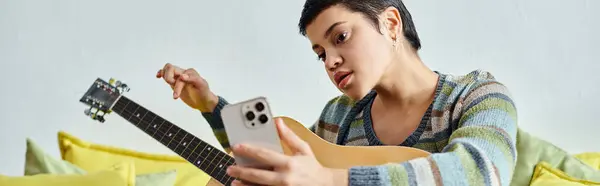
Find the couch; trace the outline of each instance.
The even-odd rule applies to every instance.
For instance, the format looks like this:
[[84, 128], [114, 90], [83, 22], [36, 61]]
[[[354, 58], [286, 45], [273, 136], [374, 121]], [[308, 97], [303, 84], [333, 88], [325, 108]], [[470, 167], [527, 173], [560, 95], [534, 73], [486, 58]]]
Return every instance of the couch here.
[[[147, 153], [128, 149], [89, 142], [64, 131], [58, 131], [58, 140], [60, 151], [60, 157], [50, 156], [31, 139], [26, 139], [26, 152], [24, 176], [10, 176], [0, 175], [0, 186], [10, 186], [14, 185], [25, 186], [43, 185], [50, 186], [59, 185], [64, 186], [79, 185], [94, 186], [98, 185], [125, 186], [192, 186], [205, 185], [211, 180], [209, 176], [179, 156]], [[548, 142], [519, 129], [517, 139], [517, 162], [510, 186], [517, 186], [592, 185], [600, 185], [600, 153], [591, 152], [576, 154], [570, 154]]]

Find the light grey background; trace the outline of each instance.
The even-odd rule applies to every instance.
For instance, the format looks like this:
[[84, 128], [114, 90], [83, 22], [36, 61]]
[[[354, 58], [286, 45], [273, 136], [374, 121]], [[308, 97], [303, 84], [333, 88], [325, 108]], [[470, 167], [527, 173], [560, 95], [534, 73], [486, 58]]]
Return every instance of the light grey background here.
[[[86, 0], [0, 0], [0, 60], [2, 67], [0, 102], [0, 174], [22, 176], [26, 138], [30, 137], [58, 159], [57, 131], [63, 130], [89, 141], [148, 152], [171, 153], [168, 149], [116, 115], [110, 115], [104, 125], [91, 120], [82, 113], [86, 107], [77, 101], [97, 77], [106, 78], [115, 77], [128, 83], [132, 89], [128, 96], [155, 112], [213, 144], [218, 145], [201, 114], [170, 98], [172, 93], [162, 80], [155, 79], [155, 72], [167, 62], [195, 68], [208, 79], [213, 90], [233, 102], [257, 96], [269, 97], [276, 115], [289, 115], [308, 125], [316, 120], [326, 101], [339, 94], [326, 77], [323, 66], [311, 51], [309, 41], [297, 34], [297, 21], [303, 4], [302, 0], [203, 1], [113, 0], [96, 1]], [[599, 140], [598, 106], [600, 77], [595, 74], [600, 68], [600, 12], [600, 1], [584, 0], [519, 0], [497, 1], [488, 0], [428, 1], [407, 0], [406, 4], [412, 13], [423, 42], [422, 59], [433, 69], [455, 74], [463, 74], [479, 68], [490, 71], [511, 89], [518, 107], [521, 127], [574, 153], [586, 151], [600, 151], [600, 146], [592, 144]]]

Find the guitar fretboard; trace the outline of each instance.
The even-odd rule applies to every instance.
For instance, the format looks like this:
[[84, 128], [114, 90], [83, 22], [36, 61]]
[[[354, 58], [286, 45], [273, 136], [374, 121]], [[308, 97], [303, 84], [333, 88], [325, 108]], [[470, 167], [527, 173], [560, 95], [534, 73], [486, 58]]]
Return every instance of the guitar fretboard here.
[[173, 151], [209, 175], [223, 184], [228, 186], [235, 178], [231, 177], [226, 174], [227, 167], [234, 164], [234, 158], [177, 126], [150, 111], [124, 96], [122, 96], [113, 106], [112, 111], [116, 113]]

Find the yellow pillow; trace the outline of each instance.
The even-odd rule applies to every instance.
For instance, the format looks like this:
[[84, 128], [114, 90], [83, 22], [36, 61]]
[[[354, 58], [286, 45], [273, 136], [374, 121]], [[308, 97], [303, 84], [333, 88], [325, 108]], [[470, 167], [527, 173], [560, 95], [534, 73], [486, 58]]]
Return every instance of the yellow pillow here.
[[586, 180], [581, 180], [570, 176], [566, 174], [562, 171], [558, 169], [553, 168], [550, 164], [542, 161], [536, 165], [530, 185], [531, 186], [588, 186], [592, 185], [596, 186], [596, 185], [600, 186], [600, 183]]
[[184, 159], [179, 156], [173, 155], [154, 154], [136, 151], [128, 149], [109, 146], [87, 142], [80, 139], [61, 130], [58, 134], [59, 147], [62, 159], [67, 161], [87, 171], [97, 171], [116, 162], [129, 161], [133, 162], [137, 174], [143, 174], [161, 172], [175, 169], [177, 172], [177, 177], [175, 182], [175, 186], [191, 186], [206, 185], [211, 177]]
[[109, 169], [82, 175], [80, 174], [40, 174], [28, 176], [8, 176], [0, 175], [0, 185], [3, 186], [68, 186], [104, 186], [108, 185], [113, 186], [135, 186], [135, 171], [133, 163], [117, 163]]
[[582, 153], [574, 155], [574, 156], [590, 166], [597, 170], [600, 170], [600, 152], [584, 152], [586, 153]]

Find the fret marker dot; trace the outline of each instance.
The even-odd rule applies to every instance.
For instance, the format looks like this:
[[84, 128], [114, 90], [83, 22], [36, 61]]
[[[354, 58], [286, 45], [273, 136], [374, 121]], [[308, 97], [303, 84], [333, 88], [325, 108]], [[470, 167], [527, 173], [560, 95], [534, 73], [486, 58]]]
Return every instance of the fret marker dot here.
[[153, 125], [153, 128], [156, 128], [157, 125], [155, 125], [157, 124]]
[[169, 133], [168, 136], [171, 137], [172, 135], [173, 134]]
[[211, 147], [206, 148], [209, 150], [211, 150]]
[[140, 114], [138, 114], [140, 113], [136, 114], [136, 117], [139, 117]]
[[220, 166], [219, 164], [219, 168], [222, 168], [223, 167], [222, 163]]
[[199, 164], [202, 162], [198, 161], [195, 163]]
[[185, 142], [183, 143], [184, 147], [187, 143]]

